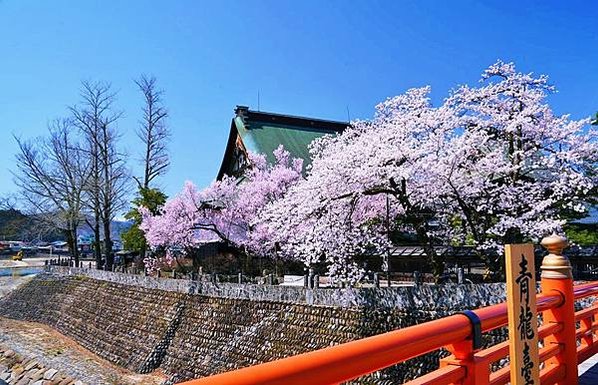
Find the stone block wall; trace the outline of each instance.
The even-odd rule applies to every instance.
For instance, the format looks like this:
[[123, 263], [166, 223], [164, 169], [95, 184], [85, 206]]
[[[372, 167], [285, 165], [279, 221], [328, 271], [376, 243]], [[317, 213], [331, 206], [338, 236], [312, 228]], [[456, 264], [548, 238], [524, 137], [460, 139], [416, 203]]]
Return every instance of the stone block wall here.
[[338, 307], [313, 306], [270, 301], [255, 301], [208, 297], [195, 295], [188, 298], [185, 313], [178, 331], [165, 357], [164, 367], [170, 373], [175, 373], [179, 379], [195, 378], [269, 361], [357, 339], [362, 336], [362, 311], [358, 309], [345, 309]]
[[176, 312], [175, 307], [184, 295], [177, 293], [170, 293], [164, 296], [162, 291], [130, 286], [116, 285], [108, 282], [79, 277], [38, 276], [3, 299], [0, 303], [0, 315], [15, 319], [40, 322], [53, 327], [62, 333], [74, 339], [87, 349], [116, 364], [135, 371], [141, 371], [146, 361], [157, 348]]
[[[38, 276], [0, 301], [0, 316], [41, 322], [54, 327], [100, 356], [124, 367], [141, 372], [147, 372], [157, 368], [172, 376], [171, 382], [204, 376], [280, 358], [428, 321], [460, 311], [502, 302], [504, 298], [504, 284], [405, 287], [372, 289], [322, 289], [310, 290], [294, 287], [277, 287], [256, 285], [216, 284], [133, 276], [115, 273], [64, 269]], [[381, 371], [354, 382], [361, 384], [385, 384], [399, 383], [437, 368], [439, 357], [445, 353], [439, 351]], [[503, 340], [506, 335], [500, 330], [487, 337], [489, 342]]]
[[22, 356], [4, 346], [0, 345], [0, 384], [21, 385], [86, 385], [82, 382], [60, 372], [55, 369], [46, 367], [40, 363], [34, 358]]

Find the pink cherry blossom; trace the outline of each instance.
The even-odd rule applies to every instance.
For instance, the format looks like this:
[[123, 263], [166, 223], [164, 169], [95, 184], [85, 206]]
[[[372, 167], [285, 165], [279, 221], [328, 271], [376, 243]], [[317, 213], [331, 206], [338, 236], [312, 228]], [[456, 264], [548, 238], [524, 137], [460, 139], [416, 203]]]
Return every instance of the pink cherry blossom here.
[[513, 64], [498, 62], [483, 73], [481, 86], [476, 87], [462, 86], [452, 92], [439, 107], [432, 107], [429, 97], [430, 87], [409, 90], [378, 105], [373, 120], [357, 121], [341, 135], [319, 139], [311, 145], [313, 160], [307, 179], [291, 188], [284, 198], [269, 205], [260, 214], [261, 222], [275, 230], [271, 232], [287, 257], [301, 259], [308, 265], [324, 261], [332, 276], [355, 282], [364, 274], [364, 268], [356, 263], [353, 256], [365, 253], [384, 254], [389, 243], [388, 228], [414, 232], [425, 248], [437, 274], [442, 272], [442, 260], [434, 251], [434, 245], [467, 244], [474, 246], [493, 268], [499, 268], [498, 260], [491, 255], [502, 255], [501, 245], [507, 242], [536, 241], [544, 235], [559, 230], [564, 222], [563, 209], [587, 212], [589, 195], [596, 186], [596, 162], [598, 155], [596, 131], [588, 127], [588, 120], [573, 121], [567, 116], [557, 116], [546, 102], [546, 96], [554, 90], [545, 76], [517, 73]]
[[165, 250], [165, 258], [156, 262], [155, 256], [145, 264], [155, 270], [162, 261], [171, 263], [174, 255], [185, 255], [190, 250], [197, 247], [202, 243], [216, 240], [224, 242], [234, 247], [254, 253], [266, 254], [272, 252], [274, 248], [268, 228], [254, 221], [258, 213], [269, 203], [281, 198], [288, 189], [302, 179], [302, 171], [303, 163], [301, 159], [291, 159], [289, 153], [281, 146], [274, 151], [275, 163], [271, 165], [267, 163], [264, 155], [256, 154], [248, 154], [251, 165], [240, 180], [226, 175], [221, 181], [216, 181], [200, 192], [191, 182], [186, 182], [182, 191], [175, 197], [167, 202], [159, 215], [153, 216], [145, 209], [140, 209], [142, 216], [141, 228], [144, 232], [149, 245], [154, 251]]
[[547, 103], [547, 96], [555, 90], [546, 77], [517, 72], [513, 64], [498, 61], [484, 72], [479, 86], [458, 86], [438, 107], [431, 106], [429, 87], [412, 89], [379, 104], [371, 120], [355, 121], [342, 135], [321, 137], [311, 144], [312, 163], [304, 180], [301, 175], [302, 162], [281, 148], [275, 150], [276, 164], [268, 165], [263, 155], [250, 154], [251, 165], [241, 180], [227, 177], [200, 191], [188, 182], [180, 194], [166, 204], [161, 215], [153, 216], [143, 209], [143, 228], [152, 249], [166, 249], [171, 256], [197, 246], [204, 241], [218, 239], [246, 252], [267, 255], [276, 250], [284, 257], [302, 261], [307, 266], [324, 263], [332, 278], [358, 282], [367, 270], [355, 257], [361, 255], [385, 255], [392, 242], [388, 234], [399, 230], [414, 233], [422, 244], [436, 275], [443, 271], [443, 262], [433, 246], [458, 244], [473, 246], [492, 268], [498, 269], [503, 243], [534, 241], [549, 233], [560, 230], [567, 212], [586, 213], [596, 190], [598, 150], [596, 129], [588, 126], [589, 119], [573, 120], [567, 115], [557, 115]]

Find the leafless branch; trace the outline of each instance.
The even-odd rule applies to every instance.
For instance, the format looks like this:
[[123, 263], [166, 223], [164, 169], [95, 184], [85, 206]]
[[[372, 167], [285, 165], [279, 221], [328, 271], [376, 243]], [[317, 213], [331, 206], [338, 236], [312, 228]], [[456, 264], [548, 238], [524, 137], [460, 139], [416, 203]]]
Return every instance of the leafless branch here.
[[85, 139], [84, 153], [89, 161], [90, 169], [90, 176], [85, 186], [86, 206], [90, 211], [92, 217], [85, 220], [93, 229], [95, 241], [94, 249], [97, 268], [102, 264], [100, 240], [102, 230], [104, 237], [104, 250], [106, 257], [107, 268], [111, 268], [113, 263], [111, 232], [111, 223], [119, 211], [125, 207], [128, 188], [129, 173], [125, 163], [125, 154], [118, 150], [119, 133], [117, 129], [117, 122], [122, 116], [122, 112], [115, 110], [114, 105], [116, 95], [112, 90], [110, 84], [99, 82], [91, 82], [83, 81], [81, 91], [81, 104], [70, 108], [73, 122], [79, 128]]
[[151, 182], [156, 178], [164, 174], [169, 166], [170, 162], [168, 154], [167, 144], [170, 138], [170, 132], [166, 124], [168, 113], [162, 102], [163, 91], [157, 88], [156, 77], [143, 75], [139, 79], [135, 81], [144, 98], [144, 105], [142, 109], [143, 115], [137, 133], [138, 137], [144, 144], [144, 152], [142, 160], [144, 167], [144, 174], [142, 178], [135, 178], [140, 188], [148, 188]]
[[25, 202], [35, 216], [37, 221], [51, 226], [64, 232], [73, 256], [78, 264], [78, 255], [76, 241], [78, 228], [82, 219], [83, 197], [83, 190], [89, 176], [89, 166], [76, 138], [72, 121], [65, 119], [53, 121], [48, 128], [49, 136], [32, 140], [25, 140], [15, 137], [19, 150], [16, 156], [16, 168], [13, 172], [16, 184], [20, 189]]

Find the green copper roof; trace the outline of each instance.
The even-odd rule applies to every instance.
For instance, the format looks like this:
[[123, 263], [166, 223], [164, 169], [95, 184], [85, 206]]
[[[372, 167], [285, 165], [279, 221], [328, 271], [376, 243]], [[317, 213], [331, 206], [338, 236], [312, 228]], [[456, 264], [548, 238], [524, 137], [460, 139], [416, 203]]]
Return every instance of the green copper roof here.
[[[237, 106], [235, 110], [235, 116], [232, 121], [228, 139], [222, 163], [217, 177], [218, 181], [225, 175], [238, 175], [246, 164], [246, 160], [243, 154], [245, 150], [256, 153], [264, 154], [270, 164], [275, 161], [273, 151], [281, 145], [295, 158], [300, 158], [304, 160], [304, 171], [311, 162], [309, 151], [309, 146], [312, 141], [327, 134], [337, 134], [344, 131], [350, 123], [302, 117], [257, 111], [253, 111], [244, 106]], [[237, 143], [242, 141], [242, 147]]]
[[273, 151], [282, 144], [287, 151], [295, 158], [300, 158], [304, 160], [304, 168], [310, 163], [309, 144], [315, 139], [327, 134], [335, 134], [335, 130], [316, 128], [273, 124], [270, 122], [246, 121], [244, 124], [242, 117], [235, 117], [235, 124], [239, 134], [247, 150], [252, 152], [265, 154], [269, 163], [274, 161]]

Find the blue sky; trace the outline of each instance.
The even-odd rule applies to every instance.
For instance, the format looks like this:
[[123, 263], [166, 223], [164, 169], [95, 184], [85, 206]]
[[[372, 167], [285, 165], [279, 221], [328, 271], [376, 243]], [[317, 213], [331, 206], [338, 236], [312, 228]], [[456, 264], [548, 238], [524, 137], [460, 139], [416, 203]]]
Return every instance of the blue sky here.
[[134, 171], [138, 171], [139, 144], [133, 134], [140, 116], [141, 99], [132, 80], [142, 73], [154, 74], [165, 91], [165, 101], [170, 113], [172, 167], [159, 183], [170, 196], [176, 193], [187, 179], [205, 187], [216, 175], [222, 156], [235, 104], [244, 104], [257, 109], [257, 92], [261, 95], [261, 110], [339, 120], [347, 119], [347, 107], [352, 119], [371, 117], [374, 105], [411, 87], [431, 85], [435, 102], [439, 102], [456, 84], [476, 83], [483, 69], [498, 59], [515, 62], [522, 71], [548, 74], [560, 91], [550, 99], [557, 113], [569, 113], [575, 118], [585, 117], [598, 111], [598, 1], [550, 1], [524, 2], [516, 1], [283, 1], [62, 1], [0, 0], [0, 196], [15, 191], [11, 176], [16, 148], [12, 134], [26, 138], [44, 135], [48, 121], [65, 115], [67, 106], [76, 104], [81, 79], [109, 81], [118, 92], [118, 106], [125, 114], [119, 125]]

